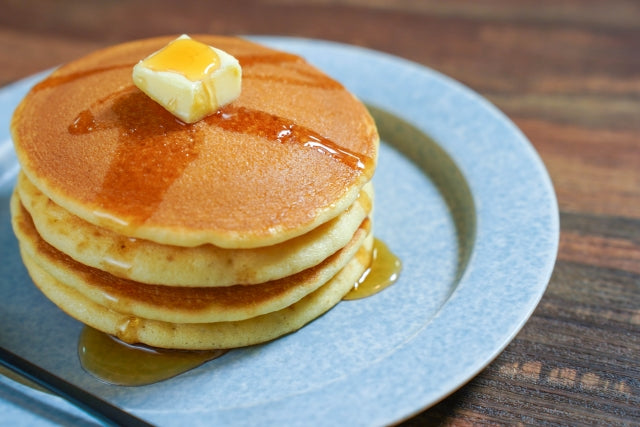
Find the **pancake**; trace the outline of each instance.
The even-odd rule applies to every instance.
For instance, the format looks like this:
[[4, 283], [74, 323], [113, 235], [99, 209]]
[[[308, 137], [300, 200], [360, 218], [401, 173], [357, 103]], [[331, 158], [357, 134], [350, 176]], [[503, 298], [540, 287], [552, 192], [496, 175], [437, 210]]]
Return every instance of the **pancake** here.
[[315, 266], [348, 244], [371, 209], [373, 193], [372, 183], [367, 183], [352, 206], [339, 216], [301, 236], [276, 245], [250, 249], [225, 249], [209, 244], [192, 247], [182, 247], [160, 244], [146, 240], [129, 238], [89, 223], [63, 209], [48, 198], [29, 182], [23, 174], [19, 174], [17, 188], [22, 203], [30, 215], [40, 236], [48, 243], [81, 264], [102, 270], [118, 277], [149, 284], [176, 286], [230, 286], [240, 284], [256, 284], [283, 278]]
[[24, 262], [36, 286], [61, 309], [83, 323], [128, 342], [173, 349], [224, 349], [261, 343], [295, 331], [335, 306], [362, 276], [372, 260], [373, 242], [372, 225], [373, 187], [370, 181], [376, 166], [379, 140], [374, 122], [363, 104], [342, 86], [298, 56], [270, 49], [241, 38], [198, 36], [193, 38], [224, 50], [238, 58], [243, 69], [241, 96], [212, 115], [192, 124], [183, 123], [134, 86], [130, 75], [134, 64], [171, 41], [173, 37], [139, 40], [102, 49], [59, 68], [27, 94], [16, 110], [10, 127], [21, 170], [11, 202], [12, 223]]
[[76, 290], [62, 283], [49, 274], [42, 268], [21, 248], [21, 253], [25, 264], [34, 282], [46, 296], [68, 314], [85, 324], [129, 343], [140, 343], [161, 348], [197, 350], [236, 348], [266, 342], [297, 330], [320, 316], [333, 307], [352, 289], [354, 284], [366, 269], [371, 255], [373, 236], [369, 235], [355, 257], [334, 277], [315, 291], [293, 304], [281, 310], [239, 321], [203, 323], [176, 323], [147, 319], [117, 312], [94, 302]]
[[185, 323], [198, 323], [242, 320], [282, 309], [296, 302], [328, 281], [352, 259], [371, 231], [370, 220], [366, 218], [346, 246], [317, 265], [291, 276], [257, 285], [239, 285], [227, 287], [174, 287], [158, 285], [150, 285], [119, 278], [97, 269], [83, 265], [51, 246], [40, 237], [28, 213], [22, 206], [16, 192], [11, 201], [12, 223], [23, 254], [54, 278], [96, 303], [124, 314], [170, 322]]
[[140, 40], [103, 49], [57, 69], [50, 77], [34, 87], [17, 108], [10, 126], [19, 163], [29, 180], [52, 201], [80, 219], [123, 235], [169, 245], [192, 247], [208, 243], [224, 248], [252, 248], [277, 244], [302, 235], [337, 217], [353, 204], [365, 183], [369, 181], [375, 169], [379, 140], [374, 123], [363, 104], [343, 87], [296, 55], [279, 52], [242, 39], [210, 36], [193, 36], [198, 40], [222, 49], [238, 58], [243, 68], [242, 93], [238, 99], [207, 118], [190, 125], [182, 123], [136, 88], [131, 81], [131, 66], [168, 42], [174, 37]]

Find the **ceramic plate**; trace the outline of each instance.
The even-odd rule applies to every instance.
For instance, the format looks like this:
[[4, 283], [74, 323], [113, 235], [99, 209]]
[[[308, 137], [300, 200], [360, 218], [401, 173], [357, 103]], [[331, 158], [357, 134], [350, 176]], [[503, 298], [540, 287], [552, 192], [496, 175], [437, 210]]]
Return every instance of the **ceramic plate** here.
[[[343, 83], [371, 108], [383, 140], [375, 179], [376, 193], [375, 232], [405, 263], [399, 282], [383, 292], [364, 300], [345, 301], [298, 332], [266, 344], [237, 350], [174, 379], [145, 387], [118, 387], [101, 383], [81, 370], [75, 350], [82, 326], [52, 305], [32, 284], [23, 267], [9, 222], [8, 201], [18, 168], [9, 138], [8, 121], [19, 100], [42, 74], [0, 89], [0, 198], [0, 306], [0, 345], [152, 423], [163, 425], [357, 425], [379, 425], [398, 422], [438, 402], [471, 379], [500, 353], [528, 319], [546, 288], [555, 261], [559, 232], [557, 205], [552, 185], [542, 162], [523, 134], [491, 104], [460, 84], [423, 66], [386, 54], [342, 44], [296, 38], [258, 37], [261, 42], [301, 55]], [[82, 424], [91, 420], [62, 400], [5, 378], [0, 380], [0, 410], [4, 419], [33, 424]]]

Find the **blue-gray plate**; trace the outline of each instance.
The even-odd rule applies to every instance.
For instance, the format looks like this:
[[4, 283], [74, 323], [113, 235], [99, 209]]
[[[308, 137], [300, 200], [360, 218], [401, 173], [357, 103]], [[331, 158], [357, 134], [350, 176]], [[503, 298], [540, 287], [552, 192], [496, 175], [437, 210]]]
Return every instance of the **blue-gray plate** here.
[[[271, 46], [300, 54], [344, 84], [369, 106], [380, 130], [382, 142], [376, 178], [375, 234], [402, 259], [404, 267], [398, 283], [378, 294], [361, 300], [345, 301], [301, 330], [270, 343], [237, 350], [173, 379], [145, 387], [118, 387], [99, 382], [82, 370], [75, 351], [82, 326], [43, 297], [31, 282], [21, 262], [9, 220], [8, 202], [18, 169], [7, 125], [18, 102], [43, 73], [0, 89], [0, 321], [0, 345], [140, 417], [159, 425], [382, 425], [401, 421], [431, 406], [465, 384], [492, 361], [516, 335], [532, 313], [545, 290], [555, 262], [559, 233], [558, 207], [551, 182], [540, 158], [521, 131], [493, 105], [456, 81], [423, 66], [390, 55], [358, 47], [317, 40], [276, 37], [252, 37]], [[85, 424], [90, 418], [56, 397], [6, 378], [0, 378], [0, 411], [3, 421], [27, 425]]]

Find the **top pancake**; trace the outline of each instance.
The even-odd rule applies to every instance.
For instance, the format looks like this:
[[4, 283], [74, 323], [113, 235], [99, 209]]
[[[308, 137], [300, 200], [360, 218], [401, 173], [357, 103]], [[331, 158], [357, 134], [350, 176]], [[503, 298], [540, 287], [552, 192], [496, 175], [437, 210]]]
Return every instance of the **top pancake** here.
[[181, 122], [137, 89], [131, 79], [132, 66], [176, 37], [169, 37], [141, 40], [110, 47], [63, 66], [38, 85], [24, 99], [14, 114], [11, 130], [19, 162], [32, 183], [57, 204], [85, 220], [124, 235], [179, 246], [193, 246], [208, 243], [227, 248], [248, 248], [275, 244], [300, 235], [339, 215], [356, 200], [360, 189], [371, 178], [376, 164], [378, 139], [374, 123], [364, 106], [343, 87], [297, 56], [279, 52], [242, 39], [194, 35], [195, 39], [222, 49], [238, 58], [243, 68], [242, 92], [239, 98], [213, 115], [189, 126]]

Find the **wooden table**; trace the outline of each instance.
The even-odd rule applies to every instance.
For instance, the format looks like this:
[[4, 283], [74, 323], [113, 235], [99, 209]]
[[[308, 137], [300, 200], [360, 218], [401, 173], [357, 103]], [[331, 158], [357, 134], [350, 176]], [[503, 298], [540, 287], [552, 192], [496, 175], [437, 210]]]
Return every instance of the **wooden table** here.
[[279, 0], [212, 2], [208, 6], [189, 0], [156, 2], [151, 13], [148, 1], [1, 0], [0, 9], [0, 86], [106, 45], [135, 38], [168, 33], [269, 34], [321, 38], [365, 46], [404, 57], [440, 71], [460, 81], [491, 100], [523, 130], [544, 160], [555, 186], [561, 212], [561, 234], [558, 260], [548, 289], [533, 316], [509, 346], [488, 368], [447, 399], [407, 421], [406, 425], [483, 423], [514, 424], [640, 424], [640, 3], [632, 0], [521, 0], [387, 1], [381, 0], [309, 1]]

